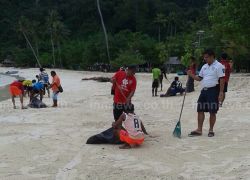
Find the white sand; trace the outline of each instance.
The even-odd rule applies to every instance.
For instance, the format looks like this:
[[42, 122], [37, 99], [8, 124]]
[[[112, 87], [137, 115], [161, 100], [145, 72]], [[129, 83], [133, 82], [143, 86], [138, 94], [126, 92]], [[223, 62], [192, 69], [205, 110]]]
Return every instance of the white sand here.
[[[121, 150], [115, 145], [86, 145], [85, 143], [88, 137], [110, 127], [113, 118], [112, 113], [112, 97], [110, 93], [110, 83], [100, 83], [93, 81], [81, 81], [82, 77], [103, 76], [111, 76], [111, 74], [92, 72], [81, 72], [61, 70], [57, 70], [62, 82], [65, 92], [59, 95], [59, 108], [16, 110], [12, 109], [11, 100], [0, 102], [0, 179], [19, 180], [55, 179], [60, 180], [98, 179], [102, 180], [133, 179], [146, 179], [151, 180], [162, 179], [200, 179], [205, 180], [250, 179], [250, 100], [250, 77], [243, 75], [236, 74], [232, 76], [224, 106], [219, 112], [215, 130], [216, 136], [212, 138], [207, 138], [208, 120], [204, 124], [204, 133], [202, 137], [193, 138], [187, 137], [188, 132], [196, 128], [196, 115], [195, 106], [199, 93], [198, 86], [195, 92], [187, 95], [182, 120], [183, 139], [172, 138], [172, 132], [178, 119], [181, 103], [183, 97], [157, 98], [151, 97], [151, 74], [137, 74], [138, 86], [133, 100], [137, 113], [143, 120], [148, 131], [153, 137], [146, 137], [145, 142], [140, 148], [128, 150]], [[32, 79], [37, 73], [37, 69], [21, 69], [19, 75]], [[51, 105], [51, 99], [45, 98], [44, 103]], [[169, 84], [165, 79], [164, 92]], [[184, 84], [186, 77], [182, 76], [181, 79]], [[16, 104], [20, 107], [18, 99]], [[173, 78], [174, 74], [168, 77]]]

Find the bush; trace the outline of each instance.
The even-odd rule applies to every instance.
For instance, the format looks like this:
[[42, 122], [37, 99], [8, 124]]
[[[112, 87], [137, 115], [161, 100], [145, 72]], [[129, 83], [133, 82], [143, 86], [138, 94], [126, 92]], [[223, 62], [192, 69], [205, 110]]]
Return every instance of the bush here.
[[125, 51], [121, 51], [118, 56], [114, 61], [111, 61], [111, 65], [115, 67], [120, 67], [126, 65], [138, 64], [142, 64], [144, 63], [143, 56], [138, 52], [133, 52], [132, 50], [129, 50]]

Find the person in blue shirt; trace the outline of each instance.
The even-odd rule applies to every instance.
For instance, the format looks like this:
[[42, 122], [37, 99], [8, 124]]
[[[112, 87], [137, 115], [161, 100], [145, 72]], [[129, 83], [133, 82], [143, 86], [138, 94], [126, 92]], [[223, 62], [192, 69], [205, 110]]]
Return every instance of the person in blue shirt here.
[[33, 97], [40, 95], [40, 99], [42, 102], [43, 97], [43, 93], [44, 85], [40, 82], [36, 82], [36, 80], [32, 80], [32, 88], [30, 97], [30, 101], [31, 101]]

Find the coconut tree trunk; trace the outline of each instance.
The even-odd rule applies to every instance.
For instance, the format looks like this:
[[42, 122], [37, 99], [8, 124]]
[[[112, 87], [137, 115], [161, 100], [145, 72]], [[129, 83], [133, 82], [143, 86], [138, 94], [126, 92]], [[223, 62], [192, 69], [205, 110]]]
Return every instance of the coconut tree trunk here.
[[158, 40], [160, 44], [161, 41], [161, 29], [159, 24], [158, 31]]
[[103, 30], [104, 32], [106, 45], [107, 53], [109, 62], [110, 62], [110, 58], [109, 47], [108, 38], [105, 25], [103, 19], [102, 12], [101, 12], [99, 0], [97, 0], [97, 6], [101, 21]]
[[167, 32], [167, 36], [170, 36], [170, 22], [168, 22]]
[[61, 54], [61, 48], [59, 40], [57, 44], [58, 48], [58, 52], [59, 56], [60, 67], [63, 68]]
[[174, 33], [175, 37], [177, 32], [177, 27], [175, 23], [175, 28]]
[[23, 35], [26, 40], [26, 41], [30, 47], [34, 56], [35, 56], [38, 66], [41, 67], [40, 61], [39, 60], [32, 45], [31, 44], [27, 36], [23, 30], [22, 31]]
[[36, 54], [39, 59], [39, 49], [37, 39], [35, 42], [36, 50]]
[[170, 37], [172, 37], [173, 31], [173, 24], [171, 24], [171, 25]]
[[52, 32], [51, 34], [51, 42], [52, 50], [53, 62], [53, 66], [54, 68], [56, 64], [55, 61], [55, 52], [54, 43], [52, 35]]

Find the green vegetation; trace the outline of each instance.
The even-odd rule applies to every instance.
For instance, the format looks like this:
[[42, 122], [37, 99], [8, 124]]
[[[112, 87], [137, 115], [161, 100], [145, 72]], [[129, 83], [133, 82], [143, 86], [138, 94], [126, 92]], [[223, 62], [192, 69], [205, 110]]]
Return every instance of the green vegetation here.
[[[106, 28], [103, 28], [97, 4], [98, 1], [88, 0], [74, 0], [68, 1], [64, 0], [56, 1], [45, 0], [41, 1], [37, 0], [1, 0], [0, 5], [1, 10], [0, 19], [0, 62], [10, 55], [19, 66], [33, 66], [37, 65], [70, 68], [72, 69], [79, 68], [83, 69], [95, 63], [109, 63], [116, 67], [125, 64], [136, 63], [141, 64], [146, 62], [159, 64], [167, 61], [169, 56], [177, 56], [181, 58], [184, 65], [188, 64], [189, 56], [195, 56], [200, 62], [203, 49], [208, 48], [213, 48], [219, 56], [222, 51], [227, 52], [234, 61], [236, 69], [250, 71], [250, 25], [249, 21], [250, 17], [250, 1], [224, 0], [131, 0], [99, 0], [101, 13]], [[107, 33], [108, 44], [105, 42], [106, 38], [104, 34], [105, 29]]]

